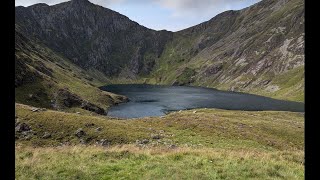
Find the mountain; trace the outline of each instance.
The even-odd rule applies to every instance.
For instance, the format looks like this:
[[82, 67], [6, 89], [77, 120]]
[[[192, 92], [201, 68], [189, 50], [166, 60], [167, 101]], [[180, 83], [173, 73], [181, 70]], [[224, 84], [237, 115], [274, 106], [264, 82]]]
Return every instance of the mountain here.
[[[299, 101], [304, 101], [304, 0], [264, 0], [250, 7], [237, 11], [226, 11], [205, 22], [178, 32], [158, 31], [149, 29], [112, 10], [93, 4], [86, 0], [71, 0], [71, 1], [51, 6], [42, 3], [26, 7], [16, 7], [16, 32], [21, 38], [16, 39], [16, 48], [29, 56], [23, 59], [16, 53], [16, 64], [20, 64], [16, 71], [16, 84], [23, 94], [33, 82], [30, 82], [30, 77], [38, 77], [30, 71], [25, 72], [26, 67], [35, 67], [35, 72], [51, 68], [54, 73], [58, 70], [60, 75], [66, 76], [70, 71], [62, 71], [60, 68], [75, 69], [74, 75], [68, 76], [68, 82], [76, 82], [70, 78], [80, 77], [79, 83], [70, 92], [75, 94], [84, 93], [78, 90], [82, 82], [91, 83], [87, 79], [93, 80], [92, 87], [113, 82], [119, 82], [205, 86], [225, 90], [239, 91], [268, 96], [280, 99]], [[23, 37], [29, 40], [23, 44], [28, 47], [32, 44], [36, 44], [38, 48], [29, 50], [17, 46], [17, 41], [21, 42]], [[52, 63], [41, 63], [53, 57], [59, 59], [58, 64]], [[20, 85], [19, 74], [23, 74], [25, 85]], [[37, 54], [38, 64], [34, 63], [34, 57], [27, 54]], [[52, 98], [56, 91], [46, 90]], [[27, 97], [21, 97], [16, 100], [23, 103]], [[101, 106], [103, 103], [97, 101], [98, 97], [92, 102]], [[87, 95], [82, 99], [90, 99], [91, 95]], [[54, 76], [57, 82], [61, 81], [58, 76]]]
[[16, 28], [15, 37], [15, 94], [16, 102], [32, 105], [37, 107], [41, 107], [72, 112], [76, 112], [104, 114], [107, 107], [121, 102], [127, 101], [126, 97], [106, 92], [99, 89], [97, 87], [101, 81], [101, 75], [96, 71], [86, 72], [82, 69], [49, 48], [43, 45], [39, 45], [34, 41], [24, 36]]
[[271, 96], [283, 99], [287, 99], [303, 101], [304, 83], [304, 4], [303, 0], [264, 0], [252, 6], [239, 11], [227, 11], [220, 14], [208, 21], [187, 29], [174, 33], [173, 40], [168, 43], [160, 59], [158, 60], [151, 77], [158, 83], [169, 84], [207, 86], [225, 90], [241, 91]]
[[21, 33], [42, 43], [69, 59], [74, 63], [85, 69], [93, 68], [100, 71], [109, 76], [118, 74], [127, 69], [136, 74], [144, 74], [149, 72], [152, 68], [156, 58], [160, 56], [165, 45], [172, 35], [172, 33], [165, 31], [155, 31], [144, 27], [124, 16], [112, 10], [95, 5], [86, 0], [74, 0], [52, 6], [44, 4], [38, 4], [28, 7], [16, 7], [16, 25], [20, 27]]

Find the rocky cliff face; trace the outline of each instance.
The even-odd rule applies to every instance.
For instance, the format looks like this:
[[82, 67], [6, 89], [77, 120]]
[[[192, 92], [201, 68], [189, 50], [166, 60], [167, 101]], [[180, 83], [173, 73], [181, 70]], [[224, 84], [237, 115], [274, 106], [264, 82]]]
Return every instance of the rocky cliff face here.
[[98, 70], [109, 76], [120, 74], [122, 70], [130, 69], [133, 75], [148, 73], [153, 67], [155, 59], [161, 54], [165, 44], [170, 38], [172, 33], [165, 31], [155, 31], [144, 27], [124, 16], [112, 10], [95, 5], [86, 0], [74, 0], [52, 6], [44, 4], [38, 4], [28, 7], [16, 7], [16, 24], [24, 35], [31, 37], [42, 43], [71, 60], [76, 64], [85, 69], [93, 68]]
[[252, 6], [239, 11], [227, 11], [220, 14], [208, 21], [178, 32], [156, 31], [143, 27], [117, 12], [93, 4], [86, 0], [71, 0], [71, 1], [51, 6], [44, 4], [38, 4], [28, 7], [16, 7], [16, 29], [22, 34], [62, 55], [85, 70], [92, 69], [97, 70], [111, 78], [144, 79], [146, 83], [185, 85], [196, 85], [212, 87], [228, 90], [249, 92], [284, 99], [303, 101], [304, 73], [304, 0], [264, 0]]

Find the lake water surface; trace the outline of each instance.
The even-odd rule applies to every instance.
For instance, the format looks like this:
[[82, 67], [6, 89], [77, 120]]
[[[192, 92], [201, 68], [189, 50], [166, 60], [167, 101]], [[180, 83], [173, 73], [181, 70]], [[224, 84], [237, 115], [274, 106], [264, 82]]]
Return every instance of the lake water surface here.
[[242, 93], [223, 91], [221, 91], [209, 88], [182, 86], [164, 86], [140, 84], [128, 84], [124, 85], [109, 85], [100, 88], [103, 90], [126, 96], [131, 100], [126, 103], [122, 103], [116, 106], [111, 107], [108, 112], [108, 116], [123, 118], [135, 118], [151, 116], [161, 116], [171, 111], [200, 108], [214, 108], [230, 110], [242, 110], [251, 111], [270, 110], [281, 111], [304, 112], [304, 103], [278, 100], [261, 96], [253, 95]]

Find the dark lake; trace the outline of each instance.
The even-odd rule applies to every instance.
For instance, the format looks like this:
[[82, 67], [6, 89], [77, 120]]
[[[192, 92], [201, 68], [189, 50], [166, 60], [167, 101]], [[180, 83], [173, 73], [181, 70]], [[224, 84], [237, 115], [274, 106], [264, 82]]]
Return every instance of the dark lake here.
[[122, 103], [118, 105], [111, 107], [108, 112], [108, 116], [123, 118], [134, 118], [152, 116], [161, 116], [171, 111], [200, 108], [214, 108], [230, 110], [240, 110], [253, 111], [270, 110], [281, 111], [304, 112], [304, 103], [278, 100], [261, 96], [253, 95], [242, 93], [223, 91], [209, 88], [182, 86], [164, 86], [140, 84], [127, 84], [123, 85], [110, 85], [101, 87], [100, 89], [118, 94], [125, 95], [131, 100], [126, 103]]

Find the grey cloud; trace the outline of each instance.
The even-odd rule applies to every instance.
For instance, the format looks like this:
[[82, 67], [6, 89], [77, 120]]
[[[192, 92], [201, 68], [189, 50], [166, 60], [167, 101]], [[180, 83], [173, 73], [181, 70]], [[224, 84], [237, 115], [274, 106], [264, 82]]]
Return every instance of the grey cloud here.
[[[69, 0], [15, 0], [15, 2], [16, 6], [20, 5], [25, 6], [29, 6], [38, 3], [45, 3], [49, 5], [52, 5], [57, 4], [62, 2], [71, 1]], [[100, 4], [98, 5], [106, 6], [117, 3], [121, 3], [126, 1], [128, 0], [88, 0], [91, 2], [95, 4]]]
[[15, 5], [18, 6], [28, 6], [38, 3], [45, 3], [50, 5], [55, 4], [62, 2], [64, 1], [61, 0], [15, 0]]
[[[138, 4], [153, 3], [154, 0], [134, 0], [136, 1], [130, 0], [88, 0], [91, 2], [95, 4], [96, 4], [107, 7], [107, 6], [115, 4], [123, 3], [128, 4]], [[16, 6], [20, 5], [25, 6], [29, 6], [38, 3], [45, 3], [49, 5], [52, 5], [57, 4], [62, 2], [71, 1], [69, 0], [15, 0], [15, 2]]]
[[[214, 7], [221, 7], [230, 6], [247, 1], [252, 2], [257, 1], [259, 0], [133, 0], [89, 0], [90, 2], [101, 5], [110, 5], [119, 3], [134, 4], [138, 4], [155, 3], [161, 6], [172, 9], [181, 11], [194, 10], [199, 10], [208, 9]], [[15, 0], [16, 5], [22, 5], [26, 6], [38, 3], [45, 3], [50, 5], [54, 4], [58, 4], [58, 3], [67, 1], [69, 0]]]
[[195, 15], [200, 15], [204, 16], [209, 15], [215, 15], [220, 12], [232, 9], [239, 6], [244, 3], [252, 4], [259, 1], [260, 0], [203, 0], [199, 1], [193, 0], [154, 0], [155, 1], [162, 6], [173, 10], [174, 14], [173, 13], [174, 16]]
[[[108, 8], [114, 5], [128, 5], [133, 4], [141, 6], [148, 5], [161, 7], [170, 10], [171, 14], [170, 15], [172, 21], [184, 22], [184, 26], [188, 26], [192, 24], [196, 24], [207, 20], [224, 11], [237, 8], [238, 7], [244, 7], [249, 4], [253, 4], [261, 0], [88, 0], [91, 2]], [[15, 0], [16, 6], [19, 5], [27, 6], [38, 3], [45, 3], [51, 5], [60, 3], [70, 0]], [[176, 29], [181, 29], [179, 28], [173, 28]]]

